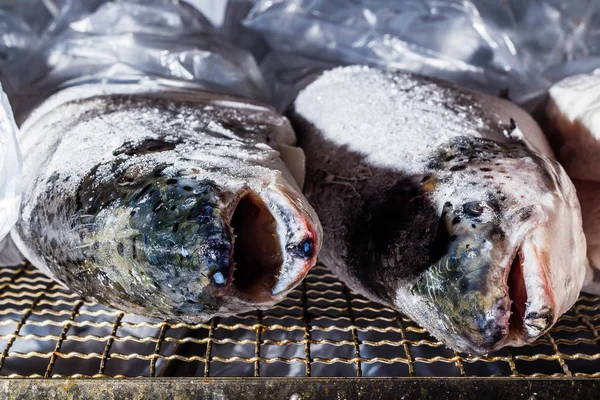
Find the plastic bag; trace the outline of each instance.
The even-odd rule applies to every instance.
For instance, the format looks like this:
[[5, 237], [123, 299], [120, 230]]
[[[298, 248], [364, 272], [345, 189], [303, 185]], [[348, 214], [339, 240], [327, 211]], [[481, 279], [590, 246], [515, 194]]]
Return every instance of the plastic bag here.
[[[7, 90], [17, 122], [22, 122], [32, 109], [52, 94], [62, 88], [90, 83], [116, 84], [125, 83], [130, 87], [148, 88], [163, 85], [185, 89], [192, 88], [245, 97], [265, 101], [269, 99], [258, 65], [250, 53], [233, 45], [226, 38], [224, 33], [241, 35], [239, 28], [232, 23], [215, 26], [196, 8], [189, 4], [175, 0], [125, 1], [92, 0], [83, 2], [76, 0], [57, 0], [40, 2], [36, 0], [6, 0], [0, 8], [0, 77]], [[16, 221], [20, 199], [19, 173], [21, 160], [16, 156], [15, 127], [7, 100], [3, 97], [0, 119], [0, 155], [5, 155], [0, 166], [0, 241]], [[8, 238], [0, 243], [0, 265], [13, 265], [23, 259]], [[230, 4], [249, 10], [249, 5], [241, 0], [236, 0]], [[238, 8], [227, 7], [229, 13], [240, 13]]]
[[[11, 107], [1, 85], [0, 86], [0, 242], [7, 234], [17, 220], [21, 198], [21, 187], [20, 183], [21, 169], [21, 159], [16, 139], [17, 127], [14, 120]], [[5, 246], [0, 243], [0, 248]]]
[[172, 0], [134, 1], [99, 1], [81, 2], [73, 0], [64, 0], [47, 26], [28, 25], [19, 13], [0, 12], [0, 25], [16, 27], [12, 32], [7, 31], [4, 36], [20, 37], [22, 43], [11, 48], [8, 40], [3, 40], [4, 56], [0, 60], [3, 82], [9, 83], [9, 93], [18, 121], [36, 104], [60, 88], [95, 81], [141, 84], [153, 80], [174, 81], [176, 85], [188, 85], [222, 93], [233, 94], [264, 101], [268, 100], [260, 72], [254, 58], [247, 52], [236, 47], [217, 34], [217, 30], [203, 15], [190, 5]]
[[[562, 65], [552, 73], [561, 75], [560, 70], [570, 65], [563, 62], [600, 54], [600, 2], [593, 0], [577, 0], [566, 2], [555, 0], [509, 0], [500, 2], [485, 0], [446, 1], [434, 0], [259, 0], [244, 22], [246, 26], [261, 33], [271, 46], [281, 54], [267, 58], [263, 66], [266, 75], [289, 75], [280, 73], [288, 66], [298, 73], [302, 67], [311, 72], [310, 59], [328, 61], [333, 64], [365, 64], [390, 69], [401, 69], [439, 77], [496, 95], [508, 88], [512, 100], [523, 103], [545, 91], [552, 82], [553, 76], [543, 75], [548, 68]], [[272, 84], [275, 89], [293, 86], [293, 81], [278, 81]], [[298, 55], [308, 57], [298, 63]]]

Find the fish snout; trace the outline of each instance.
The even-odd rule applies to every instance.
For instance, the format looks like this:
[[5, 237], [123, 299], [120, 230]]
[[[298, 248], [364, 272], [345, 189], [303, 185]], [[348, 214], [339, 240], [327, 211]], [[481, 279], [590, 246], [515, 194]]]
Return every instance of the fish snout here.
[[304, 198], [282, 184], [272, 186], [260, 191], [248, 190], [241, 196], [232, 210], [229, 223], [233, 240], [232, 258], [234, 265], [232, 277], [232, 295], [238, 296], [244, 301], [258, 304], [269, 303], [280, 300], [301, 281], [316, 262], [316, 257], [321, 245], [321, 230], [318, 220]]
[[477, 354], [483, 354], [507, 346], [520, 346], [531, 343], [549, 330], [556, 320], [557, 316], [553, 290], [548, 275], [548, 261], [538, 252], [531, 240], [527, 237], [515, 251], [504, 265], [498, 264], [495, 269], [502, 272], [493, 273], [488, 276], [502, 274], [502, 281], [498, 288], [488, 287], [488, 293], [494, 293], [495, 299], [492, 306], [481, 296], [477, 306], [479, 316], [475, 318], [480, 334], [466, 335], [467, 344], [463, 350]]
[[547, 253], [540, 252], [533, 237], [544, 236], [543, 229], [532, 223], [522, 231], [521, 239], [515, 246], [500, 225], [493, 222], [475, 224], [458, 222], [458, 218], [449, 215], [442, 220], [436, 241], [443, 244], [436, 256], [436, 262], [419, 276], [411, 291], [412, 295], [425, 300], [433, 314], [446, 316], [433, 324], [427, 321], [420, 322], [439, 338], [456, 349], [475, 354], [483, 354], [508, 345], [521, 345], [532, 342], [547, 331], [556, 320], [557, 310], [551, 279], [550, 265], [552, 261]]

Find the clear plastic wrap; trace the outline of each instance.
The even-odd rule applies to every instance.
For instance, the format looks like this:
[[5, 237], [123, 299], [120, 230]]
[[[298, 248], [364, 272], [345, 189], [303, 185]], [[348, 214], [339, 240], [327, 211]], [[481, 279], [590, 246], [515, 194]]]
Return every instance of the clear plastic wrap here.
[[140, 83], [151, 80], [169, 80], [178, 85], [188, 85], [222, 93], [233, 94], [260, 100], [268, 100], [260, 72], [253, 57], [217, 34], [218, 30], [195, 8], [189, 4], [172, 0], [134, 1], [94, 1], [84, 2], [65, 0], [53, 10], [45, 10], [55, 16], [45, 25], [43, 17], [29, 25], [26, 21], [26, 13], [21, 9], [0, 13], [0, 25], [15, 27], [4, 34], [0, 69], [18, 119], [34, 105], [60, 88], [91, 81]]
[[[525, 103], [543, 93], [554, 80], [565, 75], [564, 69], [572, 69], [570, 61], [600, 54], [600, 2], [593, 0], [576, 0], [568, 2], [556, 0], [513, 0], [501, 1], [477, 0], [451, 1], [429, 0], [315, 0], [307, 1], [259, 0], [244, 22], [247, 27], [259, 32], [279, 54], [271, 54], [263, 64], [264, 75], [276, 78], [274, 85], [278, 99], [290, 98], [302, 69], [308, 73], [315, 69], [313, 58], [335, 64], [365, 64], [390, 69], [401, 69], [439, 77], [493, 94], [497, 94], [508, 89], [511, 99], [520, 103]], [[286, 104], [277, 104], [281, 109]]]
[[[193, 3], [174, 0], [126, 1], [91, 0], [83, 2], [76, 0], [33, 1], [29, 0], [9, 0], [0, 4], [0, 79], [4, 85], [18, 124], [22, 122], [33, 108], [55, 92], [66, 87], [90, 83], [117, 84], [124, 83], [133, 88], [148, 88], [163, 85], [171, 87], [199, 89], [264, 101], [270, 100], [258, 66], [250, 53], [232, 44], [228, 37], [242, 36], [241, 25], [223, 20], [217, 27], [203, 14], [215, 8], [205, 4], [198, 8]], [[16, 153], [15, 125], [6, 97], [2, 97], [2, 109], [0, 115], [0, 152], [2, 163], [0, 171], [0, 240], [4, 237], [16, 220], [20, 196], [19, 178], [20, 162]], [[7, 239], [0, 243], [0, 265], [13, 265], [21, 259], [13, 244]], [[232, 15], [238, 15], [237, 22], [243, 17], [242, 10], [248, 10], [252, 4], [241, 0], [234, 0], [223, 10]]]

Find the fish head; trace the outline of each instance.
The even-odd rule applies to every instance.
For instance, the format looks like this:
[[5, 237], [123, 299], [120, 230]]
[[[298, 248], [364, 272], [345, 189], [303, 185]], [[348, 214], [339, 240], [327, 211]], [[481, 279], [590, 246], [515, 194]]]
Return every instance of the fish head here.
[[[160, 161], [166, 158], [147, 158], [143, 168], [137, 158], [125, 158], [122, 165], [106, 167], [117, 170], [117, 178], [103, 186], [97, 186], [99, 172], [94, 172], [82, 187], [78, 197], [82, 203], [77, 207], [90, 223], [77, 226], [90, 232], [85, 238], [85, 262], [102, 276], [85, 282], [98, 282], [98, 286], [84, 292], [107, 304], [121, 304], [122, 308], [142, 315], [171, 318], [195, 322], [205, 320], [217, 314], [227, 315], [270, 306], [282, 300], [306, 275], [315, 264], [322, 240], [322, 231], [316, 214], [281, 165], [270, 169], [223, 159], [222, 166], [203, 168], [202, 160], [190, 160], [183, 169]], [[156, 153], [177, 150], [177, 144], [153, 140], [143, 145], [153, 151], [150, 156], [156, 157]], [[197, 152], [202, 158], [211, 156], [205, 148]], [[137, 144], [135, 149], [139, 155], [141, 145]], [[195, 153], [186, 151], [187, 158]], [[177, 154], [170, 159], [184, 157]]]
[[579, 206], [572, 183], [558, 164], [531, 151], [522, 143], [499, 143], [483, 139], [463, 138], [452, 142], [437, 156], [432, 177], [437, 183], [435, 198], [441, 212], [428, 267], [418, 277], [410, 290], [411, 295], [425, 300], [430, 318], [424, 323], [436, 337], [456, 349], [471, 353], [481, 354], [509, 345], [520, 346], [533, 341], [549, 330], [559, 317], [571, 307], [578, 297], [585, 273], [585, 246]]
[[[233, 313], [269, 306], [281, 300], [303, 279], [314, 264], [321, 244], [321, 230], [317, 217], [301, 194], [283, 179], [276, 179], [269, 184], [255, 188], [245, 185], [196, 178], [192, 175], [180, 174], [176, 177], [162, 176], [154, 178], [152, 183], [141, 186], [132, 197], [126, 208], [130, 211], [127, 226], [139, 233], [136, 254], [141, 275], [151, 276], [160, 297], [174, 308], [172, 312], [188, 318], [215, 310], [221, 313]], [[135, 254], [124, 254], [132, 259]]]

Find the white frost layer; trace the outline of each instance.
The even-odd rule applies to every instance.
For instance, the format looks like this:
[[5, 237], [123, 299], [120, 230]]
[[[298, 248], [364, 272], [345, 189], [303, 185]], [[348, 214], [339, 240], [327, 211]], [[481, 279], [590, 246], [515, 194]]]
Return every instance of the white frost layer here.
[[366, 155], [371, 163], [376, 166], [396, 169], [400, 167], [407, 172], [420, 173], [421, 171], [409, 171], [423, 165], [421, 157], [456, 135], [479, 136], [478, 132], [485, 122], [481, 119], [475, 120], [468, 118], [470, 107], [458, 106], [455, 112], [447, 112], [444, 106], [449, 97], [441, 88], [433, 86], [416, 85], [410, 75], [390, 75], [365, 67], [350, 67], [334, 69], [325, 73], [300, 93], [295, 103], [296, 110], [302, 115], [309, 115], [316, 118], [310, 121], [322, 132], [326, 132], [327, 138], [339, 146], [346, 146], [351, 150]]
[[[430, 157], [441, 147], [454, 138], [462, 136], [489, 139], [498, 142], [524, 141], [533, 149], [550, 158], [553, 154], [541, 130], [528, 114], [516, 106], [504, 100], [466, 90], [411, 74], [391, 73], [363, 66], [338, 67], [327, 71], [301, 91], [294, 104], [295, 112], [308, 120], [327, 141], [363, 156], [369, 166], [388, 169], [410, 176], [425, 173]], [[452, 197], [456, 202], [466, 202], [487, 196], [487, 187], [480, 185], [474, 186], [459, 184], [460, 191], [449, 185], [443, 186], [445, 192], [438, 191], [436, 195], [442, 198]], [[551, 207], [554, 195], [550, 193], [540, 196], [538, 186], [517, 187], [514, 180], [499, 174], [494, 181], [523, 194], [516, 201], [536, 198], [539, 203]], [[536, 180], [537, 168], [532, 158], [522, 159], [519, 169], [521, 175], [533, 174], [532, 179]], [[473, 179], [466, 170], [455, 174], [456, 182]], [[515, 119], [518, 133], [510, 132], [511, 119]], [[437, 207], [442, 207], [444, 202], [440, 200]]]
[[591, 134], [596, 139], [600, 139], [600, 69], [598, 69], [592, 74], [578, 75], [566, 78], [555, 85], [548, 91], [552, 100], [561, 111], [563, 116], [571, 122], [577, 121], [587, 128]]
[[480, 94], [432, 82], [427, 83], [420, 77], [409, 74], [389, 73], [363, 66], [337, 68], [326, 72], [300, 92], [294, 106], [299, 115], [311, 115], [311, 122], [333, 142], [365, 156], [372, 165], [402, 171], [409, 174], [421, 173], [424, 165], [423, 155], [428, 155], [442, 144], [457, 136], [481, 137], [503, 142], [515, 139], [506, 136], [511, 118], [515, 119], [531, 145], [543, 154], [552, 157], [551, 152], [540, 130], [528, 115], [517, 107], [505, 101]]
[[571, 178], [600, 182], [600, 69], [593, 74], [578, 75], [567, 78], [553, 86], [549, 92], [549, 99], [546, 111], [549, 125], [548, 133], [552, 136], [554, 146], [559, 160]]
[[140, 83], [92, 83], [75, 86], [62, 90], [47, 99], [28, 116], [20, 130], [24, 132], [40, 118], [61, 105], [74, 101], [82, 100], [97, 96], [147, 94], [159, 95], [164, 94], [168, 97], [177, 92], [177, 100], [186, 100], [205, 101], [220, 106], [257, 111], [274, 111], [273, 108], [244, 99], [242, 100], [220, 94], [215, 94], [190, 87], [175, 86], [169, 81], [147, 79]]
[[17, 220], [18, 216], [21, 199], [21, 158], [16, 139], [17, 132], [18, 130], [13, 115], [12, 110], [7, 98], [0, 84], [0, 241], [5, 237]]
[[[32, 181], [44, 182], [55, 172], [72, 178], [60, 184], [65, 193], [74, 193], [84, 176], [97, 164], [105, 164], [97, 171], [107, 181], [113, 179], [109, 162], [114, 159], [114, 150], [126, 143], [134, 143], [168, 133], [165, 138], [175, 141], [192, 135], [210, 151], [197, 144], [191, 146], [181, 143], [174, 150], [147, 154], [132, 158], [123, 164], [124, 169], [135, 165], [140, 171], [146, 168], [152, 169], [159, 164], [170, 165], [163, 173], [169, 175], [187, 167], [192, 161], [199, 167], [220, 167], [210, 176], [211, 180], [228, 182], [234, 187], [241, 187], [251, 182], [250, 176], [255, 177], [257, 188], [265, 182], [271, 182], [280, 172], [271, 165], [277, 162], [278, 153], [262, 142], [265, 138], [255, 138], [257, 142], [250, 145], [218, 123], [218, 114], [230, 112], [240, 125], [255, 126], [261, 123], [270, 126], [269, 136], [274, 144], [294, 146], [296, 140], [287, 120], [274, 112], [271, 108], [245, 102], [222, 95], [172, 88], [167, 89], [161, 85], [90, 84], [66, 89], [49, 98], [26, 119], [21, 128], [20, 144], [27, 156], [25, 164], [27, 190], [33, 190], [22, 208], [23, 220], [28, 220], [44, 185], [35, 185]], [[79, 118], [89, 112], [93, 113], [106, 107], [107, 96], [115, 95], [148, 94], [158, 98], [194, 101], [195, 105], [180, 106], [175, 110], [158, 109], [143, 102], [136, 108], [125, 107], [97, 118]], [[226, 146], [220, 146], [224, 138], [229, 139]], [[258, 130], [254, 133], [259, 136], [267, 133]], [[157, 127], [162, 127], [164, 132], [156, 132]]]

